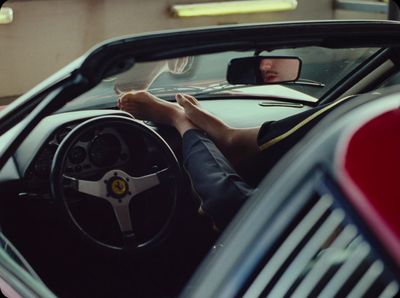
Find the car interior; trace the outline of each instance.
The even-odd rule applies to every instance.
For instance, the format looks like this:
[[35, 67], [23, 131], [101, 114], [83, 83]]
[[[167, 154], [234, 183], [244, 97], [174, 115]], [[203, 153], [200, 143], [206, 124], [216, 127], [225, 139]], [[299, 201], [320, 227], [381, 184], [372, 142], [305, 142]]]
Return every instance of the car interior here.
[[[12, 142], [16, 134], [26, 130], [25, 135], [0, 172], [0, 225], [5, 238], [2, 248], [8, 247], [13, 259], [35, 278], [41, 280], [56, 295], [62, 297], [177, 297], [185, 288], [184, 296], [210, 297], [235, 290], [235, 295], [279, 297], [279, 287], [265, 286], [265, 277], [259, 277], [264, 286], [257, 286], [258, 276], [245, 277], [236, 287], [247, 283], [247, 291], [235, 288], [234, 267], [224, 266], [224, 258], [217, 257], [235, 250], [244, 252], [252, 242], [239, 244], [239, 237], [246, 235], [245, 229], [254, 225], [254, 233], [263, 229], [267, 221], [271, 225], [260, 239], [268, 240], [268, 235], [277, 229], [272, 223], [280, 223], [271, 213], [258, 223], [243, 222], [239, 219], [260, 215], [251, 208], [253, 203], [271, 201], [269, 210], [286, 210], [286, 216], [296, 220], [286, 222], [279, 239], [271, 242], [270, 257], [307, 211], [311, 210], [325, 190], [314, 190], [306, 180], [302, 182], [309, 195], [295, 204], [288, 199], [282, 179], [275, 183], [268, 173], [278, 173], [275, 166], [280, 160], [271, 161], [265, 178], [252, 175], [255, 164], [249, 161], [238, 166], [237, 171], [253, 186], [270, 183], [279, 195], [273, 202], [270, 190], [264, 199], [261, 195], [244, 206], [226, 233], [214, 229], [211, 219], [198, 213], [199, 200], [182, 165], [181, 138], [174, 128], [139, 119], [117, 108], [119, 94], [142, 88], [165, 100], [174, 102], [175, 93], [188, 93], [198, 98], [203, 108], [233, 127], [257, 127], [267, 120], [279, 120], [345, 97], [348, 102], [379, 101], [389, 87], [395, 88], [400, 82], [400, 53], [397, 47], [382, 43], [378, 33], [367, 42], [349, 41], [343, 32], [343, 42], [333, 47], [334, 37], [323, 41], [291, 36], [285, 46], [275, 38], [269, 45], [233, 45], [209, 42], [209, 48], [184, 44], [176, 53], [165, 46], [146, 55], [141, 47], [131, 60], [111, 49], [116, 59], [97, 57], [107, 46], [100, 47], [91, 54], [97, 59], [110, 60], [108, 64], [81, 67], [90, 76], [99, 69], [107, 68], [85, 92], [72, 90], [67, 104], [56, 106], [41, 119], [29, 131], [23, 119], [1, 137]], [[273, 84], [251, 72], [261, 59], [290, 59], [297, 61], [300, 74]], [[32, 104], [31, 112], [52, 97], [63, 84], [61, 71], [52, 87], [36, 94], [38, 105]], [[308, 159], [320, 149], [294, 146], [289, 153], [307, 153]], [[293, 170], [283, 174], [292, 186], [300, 182], [303, 177]], [[198, 280], [210, 280], [209, 296], [197, 287]], [[257, 268], [260, 276], [264, 276], [262, 267], [268, 256], [264, 254]], [[233, 281], [228, 283], [218, 279], [231, 275]], [[192, 283], [187, 284], [207, 255]], [[115, 66], [121, 61], [129, 61], [130, 65]], [[303, 272], [298, 272], [292, 278], [296, 282]], [[301, 143], [312, 142], [317, 147], [316, 137]], [[303, 213], [297, 213], [301, 201]], [[287, 268], [295, 267], [297, 263], [287, 264]], [[155, 36], [153, 42], [157, 44], [159, 36]], [[302, 289], [311, 293], [313, 288]], [[296, 295], [294, 287], [291, 294]]]
[[[396, 231], [397, 215], [393, 208], [398, 205], [397, 196], [398, 192], [393, 181], [398, 163], [396, 156], [397, 140], [398, 125], [399, 87], [386, 89], [382, 94], [364, 94], [334, 111], [317, 126], [283, 158], [259, 186], [264, 191], [257, 194], [252, 202], [241, 209], [239, 214], [216, 244], [216, 252], [208, 256], [185, 289], [182, 297], [217, 297], [221, 296], [260, 297], [398, 297], [399, 293], [397, 257], [397, 245], [390, 244], [384, 230], [377, 231], [383, 226], [380, 221], [389, 219], [394, 225], [392, 231]], [[367, 207], [372, 201], [381, 216], [376, 216]], [[249, 228], [255, 233], [249, 234]], [[376, 177], [377, 171], [382, 176]]]

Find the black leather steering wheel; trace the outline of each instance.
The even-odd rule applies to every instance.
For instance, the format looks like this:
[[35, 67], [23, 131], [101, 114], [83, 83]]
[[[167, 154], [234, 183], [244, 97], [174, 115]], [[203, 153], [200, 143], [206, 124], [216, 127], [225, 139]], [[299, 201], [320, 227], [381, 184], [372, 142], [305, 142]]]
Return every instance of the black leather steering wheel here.
[[[68, 219], [79, 232], [92, 242], [102, 247], [119, 251], [137, 251], [151, 247], [166, 237], [175, 214], [181, 176], [180, 166], [173, 152], [167, 143], [154, 131], [139, 121], [121, 116], [103, 116], [88, 120], [78, 125], [63, 139], [56, 152], [52, 165], [50, 178], [52, 194], [55, 200], [59, 202]], [[153, 206], [149, 210], [139, 211], [134, 208], [146, 205], [146, 200], [153, 201]], [[145, 227], [146, 231], [145, 236], [140, 236], [140, 226]], [[146, 227], [150, 221], [157, 222], [154, 227]], [[155, 205], [157, 198], [162, 206]], [[143, 220], [135, 220], [135, 214]]]

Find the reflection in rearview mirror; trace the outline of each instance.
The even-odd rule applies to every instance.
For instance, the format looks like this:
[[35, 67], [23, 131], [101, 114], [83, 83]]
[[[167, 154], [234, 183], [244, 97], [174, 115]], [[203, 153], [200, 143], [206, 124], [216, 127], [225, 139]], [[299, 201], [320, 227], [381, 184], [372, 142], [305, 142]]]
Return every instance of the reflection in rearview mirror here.
[[289, 59], [265, 58], [260, 60], [259, 69], [262, 80], [265, 83], [270, 83], [283, 82], [294, 81], [299, 77], [300, 60], [296, 59]]
[[270, 57], [255, 56], [251, 57], [239, 58], [231, 60], [229, 65], [228, 65], [227, 80], [230, 84], [244, 84], [255, 85], [272, 84], [295, 81], [299, 78], [301, 67], [301, 60], [297, 57]]

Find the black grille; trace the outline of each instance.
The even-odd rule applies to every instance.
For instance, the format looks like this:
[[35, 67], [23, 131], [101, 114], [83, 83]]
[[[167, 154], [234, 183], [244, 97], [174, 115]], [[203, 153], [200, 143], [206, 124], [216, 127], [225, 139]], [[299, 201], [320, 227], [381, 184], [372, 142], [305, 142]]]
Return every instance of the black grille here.
[[302, 211], [304, 216], [292, 223], [285, 237], [260, 271], [245, 293], [243, 297], [324, 297], [393, 297], [398, 295], [399, 285], [382, 260], [377, 257], [373, 249], [353, 223], [346, 217], [346, 211], [339, 206], [332, 195], [326, 192], [323, 196], [314, 197], [311, 208]]

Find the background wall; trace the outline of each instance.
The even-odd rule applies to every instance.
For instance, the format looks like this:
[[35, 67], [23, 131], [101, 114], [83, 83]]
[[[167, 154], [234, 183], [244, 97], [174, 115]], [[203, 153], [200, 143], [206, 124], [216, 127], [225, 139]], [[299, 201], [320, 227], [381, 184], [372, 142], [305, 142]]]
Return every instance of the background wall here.
[[[14, 10], [14, 21], [8, 25], [0, 25], [0, 103], [5, 103], [28, 90], [66, 64], [84, 53], [97, 43], [109, 38], [130, 34], [169, 29], [213, 25], [263, 22], [311, 19], [326, 19], [341, 18], [341, 12], [333, 11], [333, 0], [299, 0], [297, 10], [288, 12], [241, 15], [235, 15], [220, 17], [202, 17], [182, 19], [173, 18], [169, 12], [170, 5], [177, 4], [199, 2], [208, 2], [203, 0], [75, 0], [16, 0], [6, 2], [5, 6], [10, 7]], [[372, 17], [381, 18], [387, 18], [383, 15], [377, 15]], [[345, 17], [350, 17], [346, 12], [342, 12]], [[361, 17], [371, 17], [369, 14]]]

